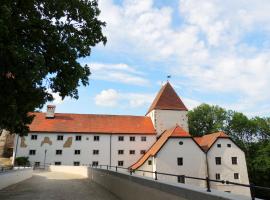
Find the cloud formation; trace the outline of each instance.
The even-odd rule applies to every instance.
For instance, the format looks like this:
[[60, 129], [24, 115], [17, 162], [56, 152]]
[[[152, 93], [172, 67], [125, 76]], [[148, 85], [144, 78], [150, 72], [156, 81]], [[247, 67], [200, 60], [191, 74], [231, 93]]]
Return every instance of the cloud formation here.
[[[206, 94], [217, 92], [224, 95], [234, 93], [234, 99], [232, 104], [223, 103], [229, 107], [233, 107], [241, 111], [252, 113], [263, 113], [270, 100], [269, 90], [270, 86], [270, 19], [269, 15], [270, 5], [269, 0], [240, 0], [236, 1], [230, 0], [221, 2], [217, 0], [206, 0], [202, 1], [192, 0], [180, 0], [178, 9], [167, 6], [156, 7], [153, 0], [136, 1], [132, 0], [124, 0], [121, 5], [117, 5], [111, 0], [100, 0], [101, 18], [107, 22], [107, 26], [105, 30], [108, 40], [107, 51], [113, 51], [124, 52], [134, 57], [141, 56], [147, 61], [173, 62], [170, 71], [176, 75], [178, 79], [183, 78], [188, 84], [182, 83], [191, 89], [195, 88]], [[123, 82], [145, 84], [145, 78], [141, 79], [140, 75], [125, 71], [129, 75], [118, 73], [111, 76]], [[172, 23], [175, 9], [181, 20], [176, 25]]]

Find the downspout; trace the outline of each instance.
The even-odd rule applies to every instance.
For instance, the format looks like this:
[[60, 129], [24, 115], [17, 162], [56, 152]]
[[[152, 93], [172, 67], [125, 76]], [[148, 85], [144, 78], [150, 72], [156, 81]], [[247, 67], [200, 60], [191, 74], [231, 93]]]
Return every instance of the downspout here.
[[112, 134], [110, 136], [110, 146], [109, 159], [109, 164], [111, 167], [111, 146]]
[[[208, 158], [208, 152], [207, 150], [205, 154], [206, 156], [206, 168], [207, 172], [206, 170], [206, 176], [210, 179], [209, 175], [210, 177], [209, 171]], [[210, 181], [209, 183], [209, 184], [211, 188]]]

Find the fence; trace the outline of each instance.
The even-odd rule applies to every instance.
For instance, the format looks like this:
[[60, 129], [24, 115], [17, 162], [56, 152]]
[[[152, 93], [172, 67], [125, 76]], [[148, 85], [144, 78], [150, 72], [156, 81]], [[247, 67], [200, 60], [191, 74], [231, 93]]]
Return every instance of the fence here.
[[206, 183], [206, 191], [211, 193], [210, 182], [214, 182], [219, 183], [230, 185], [235, 185], [239, 186], [246, 187], [250, 188], [251, 194], [251, 199], [254, 200], [255, 200], [255, 188], [267, 191], [270, 191], [270, 188], [267, 187], [257, 186], [253, 184], [243, 184], [229, 181], [225, 180], [217, 180], [211, 179], [208, 177], [203, 178], [199, 177], [188, 176], [184, 175], [179, 175], [161, 172], [154, 171], [140, 170], [139, 169], [133, 170], [129, 168], [120, 167], [120, 166], [101, 165], [88, 165], [92, 167], [110, 170], [113, 168], [114, 168], [117, 173], [118, 169], [122, 169], [127, 170], [127, 172], [131, 175], [136, 173], [136, 171], [137, 171], [155, 174], [154, 175], [154, 180], [158, 180], [158, 175], [163, 175], [167, 176], [180, 177], [183, 179], [181, 180], [190, 179], [205, 181]]

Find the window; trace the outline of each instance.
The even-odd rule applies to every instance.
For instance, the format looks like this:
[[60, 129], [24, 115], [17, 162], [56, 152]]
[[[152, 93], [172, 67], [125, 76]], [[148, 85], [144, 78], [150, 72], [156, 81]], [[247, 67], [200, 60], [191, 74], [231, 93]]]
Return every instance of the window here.
[[62, 150], [56, 150], [56, 155], [62, 155]]
[[227, 148], [228, 146], [230, 149], [231, 145], [232, 144], [227, 144]]
[[99, 141], [99, 136], [94, 136], [94, 141]]
[[217, 147], [220, 148], [221, 148], [221, 144], [217, 144]]
[[183, 164], [183, 158], [181, 157], [179, 157], [178, 156], [177, 161], [178, 166], [182, 166]]
[[74, 153], [75, 155], [79, 155], [81, 152], [80, 150], [75, 150]]
[[146, 141], [146, 136], [142, 136], [141, 139], [141, 141]]
[[[57, 138], [57, 140], [63, 140], [63, 135], [58, 135]], [[77, 137], [77, 136], [76, 135], [76, 137]]]
[[218, 173], [216, 173], [216, 180], [220, 180], [220, 174]]
[[35, 162], [35, 167], [39, 167], [40, 166], [40, 162]]
[[183, 145], [183, 141], [179, 141], [179, 145]]
[[77, 136], [76, 136], [75, 140], [77, 141], [81, 141], [82, 137], [79, 135]]
[[140, 152], [141, 154], [145, 154], [146, 151], [145, 150], [141, 150]]
[[148, 165], [152, 165], [152, 160], [148, 160]]
[[118, 141], [124, 141], [124, 136], [118, 136]]
[[99, 154], [99, 150], [93, 150], [93, 155], [98, 155]]
[[133, 136], [131, 136], [130, 139], [130, 141], [135, 141], [135, 137]]
[[31, 140], [37, 140], [37, 135], [31, 135]]
[[135, 154], [135, 150], [130, 150], [129, 153], [131, 154]]
[[185, 183], [185, 177], [183, 176], [178, 176], [177, 179], [178, 179], [178, 183]]
[[93, 161], [92, 164], [92, 166], [98, 166], [98, 161]]
[[221, 165], [221, 157], [215, 157], [216, 166], [217, 165]]
[[29, 150], [29, 155], [35, 155], [36, 154], [36, 150]]
[[74, 161], [73, 164], [75, 166], [79, 166], [80, 164], [80, 162], [78, 161]]
[[124, 154], [124, 150], [118, 150], [118, 154]]
[[56, 165], [61, 165], [61, 162], [58, 161], [58, 162], [53, 163]]
[[237, 157], [232, 157], [231, 160], [232, 158], [232, 163], [233, 165], [237, 165]]
[[239, 173], [234, 173], [234, 179], [239, 179]]
[[124, 165], [124, 161], [118, 161], [118, 166], [123, 166]]

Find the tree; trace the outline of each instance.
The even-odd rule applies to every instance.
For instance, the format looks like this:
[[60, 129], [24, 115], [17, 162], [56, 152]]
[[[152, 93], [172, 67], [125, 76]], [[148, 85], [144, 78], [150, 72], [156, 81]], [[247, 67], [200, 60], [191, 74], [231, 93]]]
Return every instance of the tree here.
[[54, 92], [58, 92], [63, 99], [67, 96], [77, 99], [78, 95], [77, 87], [81, 85], [85, 86], [89, 84], [88, 76], [90, 75], [90, 70], [87, 65], [83, 66], [78, 62], [79, 58], [85, 57], [90, 55], [92, 47], [101, 42], [106, 43], [106, 38], [102, 32], [102, 28], [106, 24], [97, 18], [100, 12], [98, 5], [97, 0], [71, 0], [67, 1], [33, 0], [26, 1], [20, 0], [2, 0], [0, 6], [0, 89], [0, 128], [9, 130], [11, 132], [26, 134], [28, 131], [28, 126], [32, 121], [34, 116], [28, 113], [37, 109], [42, 108], [45, 103], [52, 100], [53, 98], [49, 91]]
[[220, 131], [224, 129], [224, 123], [226, 119], [226, 111], [222, 108], [218, 106], [211, 106], [207, 104], [201, 104], [201, 105], [188, 112], [188, 119], [189, 129], [190, 133], [194, 136], [200, 136], [218, 131]]

